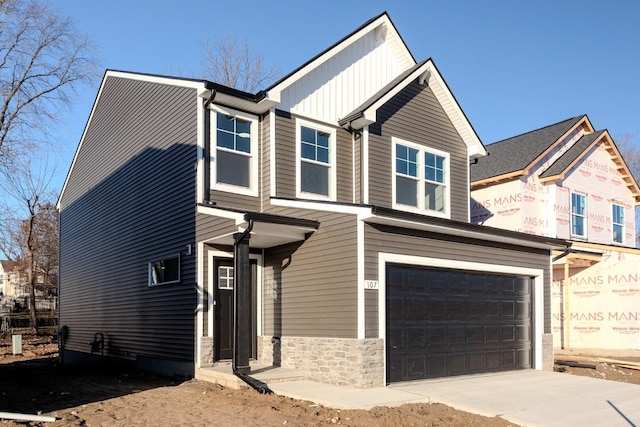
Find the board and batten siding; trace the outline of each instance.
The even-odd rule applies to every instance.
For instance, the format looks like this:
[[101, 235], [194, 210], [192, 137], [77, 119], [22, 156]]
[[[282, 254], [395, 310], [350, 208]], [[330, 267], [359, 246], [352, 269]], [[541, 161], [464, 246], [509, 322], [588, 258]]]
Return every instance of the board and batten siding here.
[[389, 101], [378, 111], [377, 122], [369, 127], [369, 203], [390, 208], [393, 204], [392, 195], [392, 161], [392, 137], [396, 137], [410, 142], [450, 153], [450, 199], [451, 219], [468, 222], [469, 196], [468, 159], [466, 146], [430, 88], [415, 82], [409, 85]]
[[[127, 358], [157, 358], [174, 360], [189, 366], [193, 365], [195, 290], [195, 255], [186, 255], [186, 246], [195, 244], [195, 167], [197, 159], [197, 95], [194, 89], [108, 76], [95, 106], [60, 202], [60, 326], [69, 326], [69, 336], [65, 349], [89, 354], [94, 334], [103, 332], [105, 340], [105, 355]], [[181, 254], [181, 279], [179, 284], [148, 287], [148, 262], [177, 254]]]
[[[297, 176], [296, 151], [296, 117], [281, 111], [277, 111], [276, 116], [275, 136], [276, 152], [276, 196], [283, 198], [296, 198], [296, 182]], [[347, 203], [353, 203], [353, 146], [351, 134], [341, 128], [336, 128], [336, 177], [337, 181], [336, 196], [338, 202]], [[311, 120], [299, 117], [307, 121]], [[320, 126], [327, 126], [325, 123]]]
[[[546, 250], [522, 247], [449, 235], [441, 235], [429, 232], [379, 225], [365, 224], [365, 276], [367, 280], [378, 280], [378, 262], [379, 248], [384, 248], [383, 252], [397, 254], [469, 262], [481, 264], [503, 265], [544, 270], [543, 304], [545, 313], [550, 313], [550, 283], [551, 279], [550, 266], [550, 252]], [[378, 306], [367, 300], [366, 312], [368, 319], [374, 311], [377, 316]], [[551, 333], [550, 316], [545, 316], [544, 323], [544, 333]]]
[[[296, 216], [316, 220], [321, 223], [320, 228], [305, 241], [272, 248], [265, 251], [265, 264], [263, 298], [264, 304], [264, 335], [287, 336], [357, 338], [357, 275], [356, 216], [327, 212], [311, 211], [304, 213], [298, 211]], [[285, 209], [274, 213], [293, 216], [291, 211]]]

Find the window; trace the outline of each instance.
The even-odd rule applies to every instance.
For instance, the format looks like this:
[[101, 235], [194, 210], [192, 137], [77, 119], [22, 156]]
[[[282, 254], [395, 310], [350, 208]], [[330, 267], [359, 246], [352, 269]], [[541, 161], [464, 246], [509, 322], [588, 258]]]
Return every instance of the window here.
[[394, 207], [407, 210], [429, 211], [440, 216], [449, 216], [448, 199], [448, 154], [403, 141], [397, 140], [394, 143]]
[[179, 283], [180, 279], [180, 255], [149, 262], [148, 267], [148, 285], [151, 286], [175, 283]]
[[234, 285], [234, 270], [232, 266], [219, 266], [218, 271], [218, 288], [223, 289], [232, 290]]
[[571, 192], [571, 234], [575, 236], [586, 237], [586, 196], [582, 194], [575, 193]]
[[216, 111], [213, 115], [214, 140], [213, 144], [212, 187], [219, 190], [257, 196], [257, 126], [255, 118], [233, 113]]
[[620, 205], [614, 204], [612, 206], [612, 221], [613, 225], [612, 229], [613, 233], [613, 242], [620, 243], [624, 243], [624, 207]]
[[298, 125], [298, 169], [297, 192], [299, 197], [307, 198], [335, 200], [335, 137], [335, 129], [326, 128], [313, 124], [300, 121]]

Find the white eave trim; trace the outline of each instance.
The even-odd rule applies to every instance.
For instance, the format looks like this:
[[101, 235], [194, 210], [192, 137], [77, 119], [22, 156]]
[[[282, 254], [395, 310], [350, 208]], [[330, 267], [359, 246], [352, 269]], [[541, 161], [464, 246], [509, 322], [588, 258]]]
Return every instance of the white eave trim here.
[[523, 234], [521, 238], [517, 237], [503, 236], [494, 234], [485, 226], [479, 226], [479, 231], [461, 229], [436, 224], [432, 224], [413, 221], [376, 215], [372, 213], [370, 217], [360, 217], [360, 219], [369, 223], [387, 225], [448, 235], [453, 235], [472, 239], [488, 241], [526, 247], [549, 250], [554, 249], [565, 249], [566, 245], [554, 245], [550, 243], [535, 242], [527, 239], [527, 235]]

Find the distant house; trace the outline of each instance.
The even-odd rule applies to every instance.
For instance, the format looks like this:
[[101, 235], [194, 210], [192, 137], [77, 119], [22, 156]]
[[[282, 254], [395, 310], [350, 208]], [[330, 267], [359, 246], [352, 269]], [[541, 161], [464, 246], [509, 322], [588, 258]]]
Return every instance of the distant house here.
[[0, 311], [9, 311], [15, 309], [15, 305], [16, 299], [19, 299], [18, 303], [26, 306], [26, 301], [25, 299], [28, 295], [28, 290], [26, 287], [26, 281], [25, 276], [20, 268], [18, 263], [14, 261], [0, 260]]
[[198, 376], [202, 370], [245, 353], [253, 360], [298, 369], [317, 381], [368, 388], [398, 381], [518, 369], [549, 369], [553, 364], [550, 303], [552, 250], [566, 247], [560, 240], [469, 224], [469, 163], [485, 155], [485, 149], [432, 59], [416, 61], [386, 12], [372, 19], [265, 90], [252, 95], [208, 81], [109, 70], [105, 74], [60, 197], [60, 326], [68, 326], [68, 339], [61, 351], [65, 363], [89, 359], [93, 337], [104, 334], [104, 356], [133, 360], [150, 369]]
[[570, 251], [556, 253], [553, 265], [552, 318], [555, 346], [569, 348], [640, 349], [640, 250], [635, 248], [635, 208], [640, 202], [640, 190], [607, 130], [595, 130], [587, 116], [583, 115], [488, 145], [489, 156], [481, 159], [471, 167], [471, 222], [514, 230], [536, 235], [569, 240]]

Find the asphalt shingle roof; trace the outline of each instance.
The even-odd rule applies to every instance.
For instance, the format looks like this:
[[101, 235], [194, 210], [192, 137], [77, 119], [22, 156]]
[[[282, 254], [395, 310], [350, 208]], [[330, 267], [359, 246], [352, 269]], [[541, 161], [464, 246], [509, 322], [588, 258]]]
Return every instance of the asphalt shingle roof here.
[[551, 177], [562, 173], [577, 159], [582, 156], [593, 143], [597, 139], [606, 131], [601, 130], [596, 132], [583, 136], [570, 148], [560, 157], [546, 170], [540, 175], [540, 178]]
[[471, 165], [471, 182], [473, 182], [522, 170], [538, 157], [584, 117], [584, 115], [571, 118], [561, 122], [487, 145], [488, 156], [478, 159], [478, 163]]

